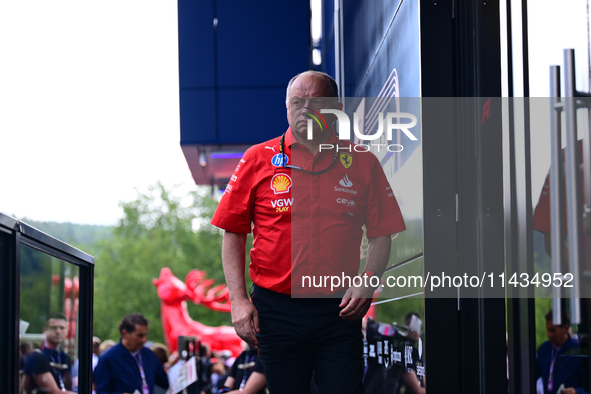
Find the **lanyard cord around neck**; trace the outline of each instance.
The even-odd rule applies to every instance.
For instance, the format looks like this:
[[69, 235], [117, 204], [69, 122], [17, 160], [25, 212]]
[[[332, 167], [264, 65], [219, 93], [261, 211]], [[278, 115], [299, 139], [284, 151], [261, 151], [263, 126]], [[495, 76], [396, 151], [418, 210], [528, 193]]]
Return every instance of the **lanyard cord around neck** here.
[[550, 367], [548, 382], [547, 386], [549, 391], [552, 391], [553, 387], [553, 375], [555, 363], [557, 357], [562, 347], [563, 346], [557, 347], [553, 346], [552, 349], [552, 359]]
[[51, 353], [48, 354], [52, 362], [53, 363], [58, 365], [59, 367], [52, 366], [52, 371], [55, 371], [57, 374], [61, 391], [66, 391], [65, 386], [62, 374], [63, 374], [63, 370], [61, 368], [62, 365], [61, 360], [61, 353], [59, 349], [57, 347], [53, 349], [47, 347], [45, 343], [41, 348], [43, 350], [54, 350], [57, 354], [57, 361], [56, 361]]
[[[242, 381], [239, 387], [239, 391], [240, 390], [244, 389], [244, 387], [249, 376], [248, 372], [250, 368], [245, 368], [244, 371]], [[245, 367], [251, 360], [251, 358], [249, 354], [246, 354], [244, 363]], [[251, 357], [254, 359], [254, 356]]]
[[149, 392], [149, 387], [146, 380], [146, 377], [141, 357], [140, 352], [135, 353], [137, 354], [131, 353], [138, 367], [142, 381], [142, 389], [143, 393], [141, 394], [148, 394]]
[[311, 175], [319, 175], [323, 174], [329, 170], [333, 166], [337, 159], [338, 150], [336, 146], [334, 147], [335, 151], [331, 164], [325, 169], [320, 171], [314, 171], [316, 172], [306, 170], [298, 166], [292, 165], [286, 165], [286, 159], [287, 155], [284, 152], [285, 137], [286, 133], [284, 133], [281, 137], [279, 146], [282, 164], [282, 169], [293, 169], [305, 172]]

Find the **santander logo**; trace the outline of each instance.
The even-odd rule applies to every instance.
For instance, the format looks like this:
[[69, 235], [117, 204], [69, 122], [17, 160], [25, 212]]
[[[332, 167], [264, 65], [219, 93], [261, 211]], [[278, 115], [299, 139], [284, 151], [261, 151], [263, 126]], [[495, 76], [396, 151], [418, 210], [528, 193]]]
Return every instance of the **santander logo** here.
[[350, 189], [353, 185], [352, 181], [348, 178], [348, 175], [344, 175], [346, 176], [340, 180], [339, 183], [342, 187], [334, 186], [334, 191], [337, 192], [342, 192], [357, 195], [358, 192], [356, 190]]
[[349, 187], [353, 186], [353, 183], [349, 180], [348, 175], [345, 175], [345, 177], [339, 181], [339, 184], [345, 187]]

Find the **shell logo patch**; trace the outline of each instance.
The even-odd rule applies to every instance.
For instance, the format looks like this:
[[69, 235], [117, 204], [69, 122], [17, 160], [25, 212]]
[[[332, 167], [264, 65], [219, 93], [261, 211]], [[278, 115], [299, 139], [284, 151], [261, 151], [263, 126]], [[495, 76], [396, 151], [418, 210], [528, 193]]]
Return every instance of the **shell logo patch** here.
[[347, 169], [352, 165], [352, 155], [345, 153], [340, 153], [339, 156], [340, 161], [344, 168]]
[[283, 194], [289, 192], [292, 185], [292, 181], [290, 177], [286, 174], [281, 173], [275, 175], [272, 177], [270, 186], [274, 193], [275, 194]]

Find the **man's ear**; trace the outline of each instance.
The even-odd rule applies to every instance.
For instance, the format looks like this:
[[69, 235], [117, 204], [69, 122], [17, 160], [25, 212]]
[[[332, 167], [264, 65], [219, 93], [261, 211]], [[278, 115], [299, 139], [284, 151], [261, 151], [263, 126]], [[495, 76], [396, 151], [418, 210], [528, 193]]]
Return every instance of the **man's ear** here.
[[338, 106], [337, 104], [338, 110], [342, 111], [343, 107], [343, 103], [342, 102], [338, 102]]

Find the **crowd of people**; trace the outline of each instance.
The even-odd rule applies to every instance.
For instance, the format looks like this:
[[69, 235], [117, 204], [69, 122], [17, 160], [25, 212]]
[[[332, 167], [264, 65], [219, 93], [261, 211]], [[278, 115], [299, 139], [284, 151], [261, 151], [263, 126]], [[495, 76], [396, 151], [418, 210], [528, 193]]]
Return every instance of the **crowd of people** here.
[[[171, 354], [165, 344], [148, 342], [148, 321], [140, 314], [131, 314], [123, 318], [119, 326], [121, 337], [119, 341], [108, 340], [102, 341], [97, 337], [93, 337], [93, 394], [119, 393], [140, 394], [163, 394], [170, 393], [170, 386], [174, 383], [185, 360], [176, 351]], [[22, 343], [20, 363], [21, 373], [21, 394], [43, 393], [57, 394], [78, 392], [78, 377], [79, 359], [72, 362], [70, 356], [63, 350], [67, 332], [67, 319], [62, 313], [55, 313], [48, 316], [44, 329], [45, 339], [37, 348], [30, 342]], [[265, 393], [266, 379], [256, 349], [244, 344], [244, 351], [237, 357], [233, 357], [231, 351], [213, 352], [206, 344], [202, 345], [198, 356], [197, 369], [198, 379], [194, 384], [200, 394], [227, 393]]]
[[[109, 339], [102, 341], [97, 337], [93, 337], [92, 349], [93, 387], [93, 394], [119, 393], [140, 394], [168, 394], [186, 360], [176, 351], [171, 354], [166, 345], [147, 341], [149, 321], [139, 314], [131, 314], [123, 318], [119, 326], [120, 338], [118, 342]], [[22, 373], [21, 392], [25, 394], [40, 393], [78, 393], [79, 360], [72, 361], [69, 355], [63, 350], [67, 332], [66, 317], [58, 312], [48, 316], [44, 329], [45, 339], [37, 348], [30, 342], [21, 344], [21, 358], [20, 362]], [[219, 352], [211, 350], [206, 344], [202, 344], [198, 352], [196, 391], [201, 394], [229, 393], [256, 394], [268, 393], [264, 369], [259, 358], [258, 349], [243, 342], [244, 351], [236, 358], [229, 350]], [[319, 392], [313, 378], [310, 382], [311, 392]], [[366, 382], [371, 392], [376, 383]], [[370, 374], [365, 379], [378, 379]], [[416, 392], [424, 393], [424, 389]], [[413, 393], [407, 389], [406, 393]]]
[[[138, 394], [168, 394], [185, 361], [176, 351], [171, 354], [165, 344], [148, 342], [148, 321], [141, 314], [132, 314], [123, 318], [119, 326], [121, 337], [118, 342], [93, 337], [93, 394], [121, 393]], [[40, 393], [78, 393], [78, 359], [72, 363], [69, 355], [62, 349], [67, 333], [66, 316], [56, 312], [47, 318], [44, 330], [45, 340], [36, 348], [30, 343], [22, 343], [20, 364], [22, 372], [21, 392], [25, 394]], [[201, 394], [230, 393], [263, 394], [268, 392], [264, 368], [259, 357], [258, 349], [243, 342], [244, 351], [236, 358], [230, 351], [213, 352], [206, 344], [202, 344], [197, 352], [196, 370], [198, 378], [193, 387]], [[571, 333], [568, 318], [564, 314], [562, 325], [554, 325], [551, 311], [545, 315], [548, 340], [541, 345], [537, 353], [538, 393], [584, 394], [585, 373], [580, 355], [580, 347], [577, 337]], [[375, 359], [365, 363], [364, 384], [366, 393], [422, 394], [426, 392], [424, 376], [417, 376], [416, 366], [425, 361], [413, 355], [415, 362], [410, 368], [397, 365], [378, 364]], [[371, 343], [386, 338], [395, 339], [401, 328], [370, 320], [364, 326], [366, 342]], [[406, 315], [403, 336], [404, 343], [423, 353], [420, 343], [420, 315], [414, 311]], [[319, 393], [314, 377], [310, 381], [310, 392]]]
[[[93, 394], [119, 393], [140, 394], [168, 394], [186, 360], [176, 351], [171, 354], [166, 345], [147, 341], [149, 321], [139, 314], [130, 314], [122, 319], [119, 325], [120, 338], [118, 342], [109, 339], [102, 341], [97, 337], [93, 337], [92, 349], [93, 387]], [[66, 317], [58, 312], [48, 316], [44, 329], [45, 339], [37, 348], [30, 342], [21, 344], [21, 358], [20, 362], [22, 373], [21, 392], [25, 394], [40, 393], [78, 393], [79, 360], [72, 361], [69, 355], [63, 350], [67, 332]], [[235, 358], [229, 350], [219, 352], [211, 350], [206, 344], [202, 344], [198, 352], [196, 365], [198, 378], [194, 384], [199, 394], [230, 393], [255, 394], [267, 393], [267, 383], [257, 348], [250, 346], [243, 341], [244, 351]], [[319, 392], [313, 378], [310, 382], [311, 392]]]

